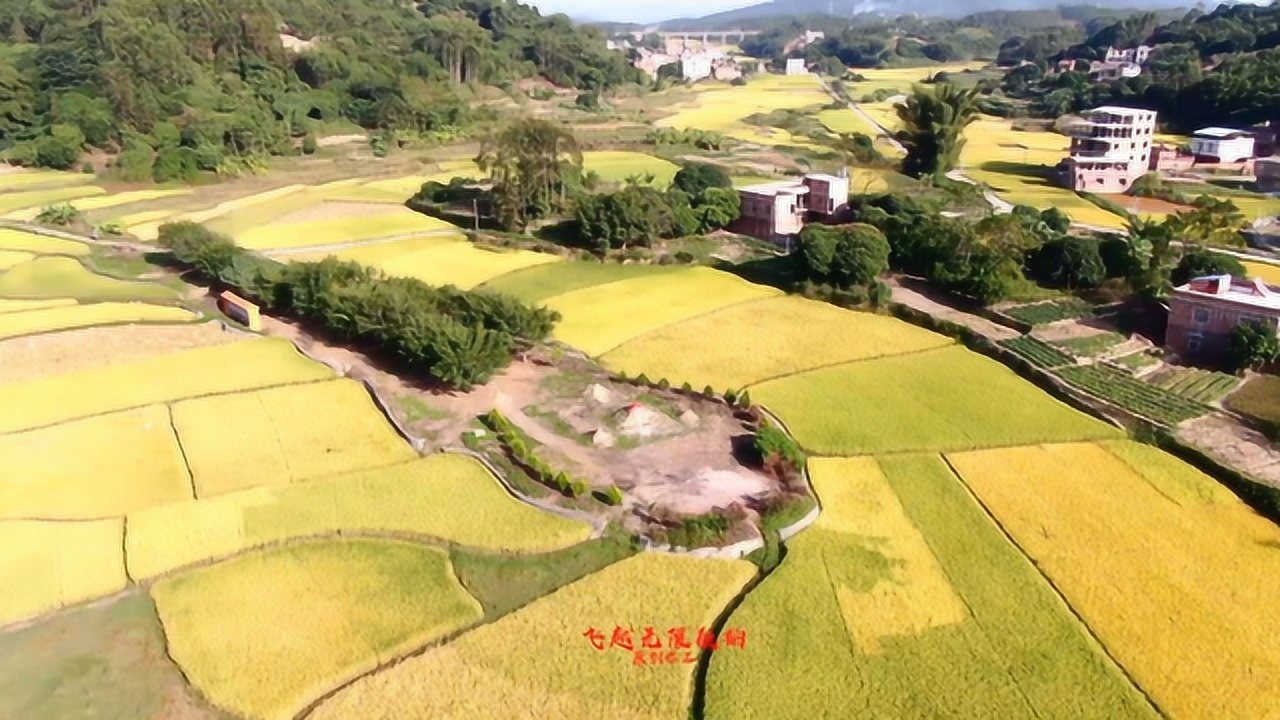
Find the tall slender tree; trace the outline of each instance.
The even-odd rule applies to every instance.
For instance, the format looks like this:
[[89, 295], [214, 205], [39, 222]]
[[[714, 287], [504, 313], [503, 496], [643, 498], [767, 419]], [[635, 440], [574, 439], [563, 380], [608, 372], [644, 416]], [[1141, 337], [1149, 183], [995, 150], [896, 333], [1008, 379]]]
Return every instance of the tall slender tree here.
[[896, 108], [904, 127], [899, 133], [899, 139], [909, 152], [903, 162], [904, 172], [915, 177], [941, 178], [955, 166], [964, 143], [963, 131], [978, 115], [976, 100], [979, 92], [976, 87], [965, 90], [948, 83], [942, 83], [929, 87], [916, 85], [906, 102]]

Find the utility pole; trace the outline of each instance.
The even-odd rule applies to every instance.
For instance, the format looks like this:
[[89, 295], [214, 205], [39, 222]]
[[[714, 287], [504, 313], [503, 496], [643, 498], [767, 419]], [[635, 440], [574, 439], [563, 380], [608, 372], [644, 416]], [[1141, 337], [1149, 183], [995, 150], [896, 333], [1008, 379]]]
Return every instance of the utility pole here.
[[479, 230], [478, 198], [473, 197], [473, 231], [478, 234]]

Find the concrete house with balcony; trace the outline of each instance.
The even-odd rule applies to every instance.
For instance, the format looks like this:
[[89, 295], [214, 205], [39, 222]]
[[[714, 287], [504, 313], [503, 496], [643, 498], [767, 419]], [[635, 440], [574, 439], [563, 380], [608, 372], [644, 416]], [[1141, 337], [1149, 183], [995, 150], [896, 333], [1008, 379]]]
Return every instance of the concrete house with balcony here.
[[1235, 163], [1250, 159], [1254, 156], [1255, 140], [1252, 134], [1247, 131], [1218, 127], [1211, 127], [1198, 130], [1194, 133], [1190, 142], [1190, 151], [1200, 163]]
[[793, 180], [741, 187], [738, 191], [741, 203], [740, 217], [729, 227], [732, 231], [769, 241], [781, 243], [792, 239], [802, 231], [806, 223], [811, 221], [830, 222], [836, 221], [848, 211], [849, 177], [812, 173], [797, 181]]
[[1151, 46], [1143, 45], [1139, 45], [1135, 48], [1119, 49], [1110, 46], [1106, 51], [1105, 62], [1122, 63], [1129, 63], [1141, 66], [1148, 60], [1153, 49]]
[[1229, 335], [1234, 328], [1244, 322], [1258, 320], [1275, 327], [1280, 319], [1280, 294], [1273, 290], [1259, 279], [1241, 279], [1226, 275], [1197, 277], [1173, 290], [1168, 300], [1169, 314], [1166, 335], [1166, 350], [1188, 360], [1219, 361], [1225, 352]]
[[1067, 134], [1072, 138], [1068, 158], [1059, 165], [1059, 176], [1065, 186], [1075, 190], [1104, 194], [1126, 193], [1134, 181], [1148, 171], [1156, 127], [1156, 115], [1155, 111], [1114, 106], [1103, 106], [1082, 113], [1082, 121], [1068, 125]]

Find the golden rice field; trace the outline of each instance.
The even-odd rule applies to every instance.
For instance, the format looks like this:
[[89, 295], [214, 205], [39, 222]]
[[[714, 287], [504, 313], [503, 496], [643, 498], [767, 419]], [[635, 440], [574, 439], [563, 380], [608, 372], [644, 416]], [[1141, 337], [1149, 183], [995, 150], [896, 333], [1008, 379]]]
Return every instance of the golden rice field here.
[[139, 511], [128, 516], [126, 540], [129, 576], [140, 580], [272, 543], [336, 533], [387, 533], [422, 536], [489, 551], [516, 553], [545, 552], [569, 547], [587, 539], [592, 530], [587, 524], [539, 510], [512, 497], [486, 469], [474, 460], [460, 455], [439, 454], [390, 468], [363, 471], [280, 487], [266, 487]]
[[863, 76], [866, 80], [846, 83], [851, 96], [856, 100], [862, 96], [882, 90], [894, 90], [904, 93], [910, 93], [912, 84], [921, 82], [930, 76], [940, 72], [957, 73], [967, 70], [979, 70], [988, 64], [983, 61], [968, 61], [968, 62], [944, 64], [932, 64], [914, 67], [870, 68], [858, 68], [854, 71]]
[[954, 454], [948, 458], [987, 509], [1057, 587], [1112, 654], [1144, 688], [1164, 712], [1175, 717], [1268, 717], [1280, 695], [1280, 647], [1273, 641], [1280, 631], [1280, 616], [1273, 611], [1280, 591], [1280, 529], [1234, 499], [1205, 503], [1175, 499], [1160, 490], [1168, 480], [1141, 476], [1119, 457], [1093, 444], [1067, 444]]
[[138, 409], [92, 417], [30, 431], [0, 435], [0, 518], [64, 520], [116, 517], [142, 508], [192, 499], [191, 487], [182, 453], [170, 425], [168, 408], [158, 404]]
[[555, 338], [594, 356], [604, 353], [631, 339], [651, 331], [741, 302], [780, 295], [776, 289], [752, 284], [735, 276], [706, 268], [700, 267], [669, 274], [625, 280], [572, 291], [547, 299], [546, 306], [561, 313], [563, 317], [554, 332]]
[[316, 261], [332, 256], [344, 260], [358, 262], [365, 265], [376, 265], [398, 257], [458, 242], [462, 236], [460, 232], [457, 236], [441, 235], [431, 235], [402, 240], [396, 240], [381, 242], [372, 242], [348, 249], [333, 251], [304, 252], [288, 255], [290, 259], [302, 261]]
[[553, 296], [581, 289], [629, 279], [670, 274], [684, 270], [678, 266], [633, 264], [629, 265], [584, 260], [539, 265], [515, 271], [495, 277], [482, 285], [480, 289], [505, 293], [529, 304], [539, 304]]
[[1046, 442], [1109, 438], [1119, 434], [1113, 427], [1062, 404], [999, 363], [958, 346], [894, 357], [867, 360], [794, 375], [750, 387], [751, 397], [778, 415], [805, 448], [818, 454], [839, 455], [969, 449]]
[[193, 321], [197, 317], [189, 311], [175, 307], [154, 305], [132, 302], [104, 302], [81, 305], [72, 305], [5, 313], [0, 319], [0, 339], [40, 333], [98, 325], [137, 323], [178, 323]]
[[1070, 139], [1055, 132], [1042, 132], [1015, 130], [1010, 120], [986, 116], [982, 116], [967, 127], [964, 134], [965, 142], [960, 158], [960, 166], [981, 168], [984, 162], [997, 162], [1054, 166], [1067, 155]]
[[288, 720], [326, 692], [406, 652], [462, 628], [482, 617], [481, 605], [458, 583], [447, 556], [437, 549], [393, 541], [351, 540], [305, 544], [238, 558], [158, 582], [151, 590], [172, 656], [193, 684], [213, 703], [251, 720]]
[[6, 250], [0, 249], [0, 271], [1, 271], [30, 260], [34, 258], [34, 254], [28, 252], [17, 250]]
[[124, 588], [127, 582], [121, 545], [122, 523], [119, 519], [81, 521], [0, 520], [0, 577], [6, 578], [4, 592], [0, 593], [0, 626], [33, 617], [58, 608], [116, 592]]
[[6, 215], [27, 208], [34, 208], [38, 209], [50, 205], [61, 204], [74, 199], [104, 194], [105, 190], [101, 187], [92, 185], [79, 185], [33, 190], [25, 190], [14, 192], [7, 192], [0, 194], [0, 214]]
[[634, 176], [654, 175], [654, 185], [663, 188], [668, 187], [680, 167], [670, 161], [647, 154], [633, 151], [589, 151], [583, 153], [583, 172], [595, 172], [603, 181], [621, 183]]
[[751, 78], [746, 86], [716, 87], [698, 88], [691, 100], [676, 106], [676, 113], [655, 122], [655, 126], [713, 131], [742, 140], [769, 145], [796, 141], [789, 134], [781, 131], [773, 132], [742, 122], [747, 116], [782, 109], [798, 109], [830, 102], [830, 97], [823, 91], [815, 76], [788, 77], [777, 75], [759, 74]]
[[0, 434], [40, 427], [82, 417], [193, 397], [331, 378], [334, 374], [328, 368], [301, 355], [289, 341], [273, 338], [263, 338], [178, 352], [146, 359], [46, 377], [35, 380], [0, 385]]
[[89, 255], [90, 248], [84, 243], [39, 235], [23, 231], [4, 228], [0, 228], [0, 249], [11, 251], [22, 251], [36, 254]]
[[[124, 280], [93, 273], [74, 257], [44, 256], [12, 267], [0, 273], [0, 297], [15, 299], [43, 299], [71, 297], [87, 301], [137, 300], [168, 301], [176, 300], [179, 294], [173, 289], [153, 282]], [[113, 311], [122, 314], [120, 310]]]
[[[0, 299], [0, 315], [12, 313], [24, 313], [29, 311], [63, 307], [74, 306], [78, 304], [74, 298], [53, 298], [42, 300], [20, 300]], [[4, 321], [0, 317], [0, 322]]]
[[4, 172], [0, 172], [0, 192], [8, 192], [13, 190], [45, 185], [69, 185], [89, 183], [95, 180], [94, 176], [81, 173], [29, 169], [17, 170], [7, 167]]
[[[482, 248], [466, 241], [432, 242], [420, 238], [382, 245], [374, 245], [329, 253], [339, 258], [377, 267], [391, 275], [414, 278], [435, 286], [453, 285], [461, 289], [469, 289], [501, 275], [528, 267], [559, 262], [559, 256], [525, 250], [495, 249]], [[449, 238], [432, 238], [432, 240], [449, 240]]]
[[873, 103], [858, 103], [858, 107], [881, 127], [890, 132], [895, 132], [901, 128], [901, 121], [897, 112], [897, 103], [887, 100]]
[[150, 210], [131, 213], [114, 217], [109, 220], [110, 223], [117, 225], [121, 228], [128, 228], [139, 225], [165, 219], [177, 214], [179, 212], [171, 209], [161, 209], [157, 210]]
[[373, 215], [289, 223], [279, 223], [257, 226], [235, 235], [237, 244], [250, 249], [279, 249], [334, 244], [384, 237], [442, 230], [456, 230], [455, 226], [444, 221], [421, 214], [405, 208], [395, 207]]
[[360, 383], [349, 378], [182, 401], [173, 405], [173, 422], [190, 467], [197, 495], [202, 498], [261, 485], [294, 482], [366, 468], [398, 464], [417, 457], [417, 453], [397, 434]]
[[239, 213], [262, 203], [272, 202], [307, 189], [307, 186], [294, 184], [284, 186], [267, 191], [222, 202], [213, 207], [166, 218], [141, 222], [125, 228], [129, 233], [143, 240], [154, 241], [158, 236], [159, 228], [163, 223], [184, 220], [201, 224], [235, 211]]
[[[634, 376], [642, 372], [654, 380], [665, 378], [677, 385], [687, 382], [699, 389], [708, 384], [719, 390], [734, 389], [802, 371], [876, 357], [904, 354], [951, 345], [953, 340], [887, 316], [847, 311], [825, 303], [788, 295], [741, 303], [685, 321], [674, 323], [624, 343], [600, 358], [608, 368]], [[700, 352], [688, 352], [698, 346]]]
[[1259, 278], [1269, 285], [1280, 285], [1280, 266], [1265, 263], [1244, 261], [1242, 263], [1251, 278]]
[[[167, 189], [140, 190], [101, 195], [73, 199], [68, 202], [82, 213], [122, 205], [191, 194], [192, 190], [188, 188], [171, 188]], [[10, 219], [25, 221], [34, 220], [40, 211], [40, 206], [9, 213], [6, 217]]]
[[1005, 172], [965, 169], [965, 175], [977, 182], [988, 185], [1001, 198], [1016, 205], [1027, 205], [1041, 209], [1056, 207], [1063, 211], [1075, 222], [1115, 229], [1124, 229], [1125, 219], [1100, 207], [1077, 195], [1073, 191], [1052, 184], [1040, 177], [1032, 177]]
[[840, 134], [862, 133], [875, 137], [878, 133], [878, 129], [868, 123], [859, 114], [847, 109], [826, 109], [817, 113], [815, 118], [831, 131]]
[[936, 455], [810, 460], [811, 480], [825, 510], [815, 525], [788, 542], [789, 552], [780, 567], [751, 592], [727, 623], [752, 629], [745, 652], [713, 654], [707, 681], [706, 718], [761, 718], [803, 717], [847, 717], [853, 707], [858, 717], [999, 717], [1154, 718], [1158, 716], [1096, 645], [1031, 564], [999, 532]]
[[[687, 716], [694, 665], [680, 663], [635, 667], [632, 654], [616, 648], [597, 651], [584, 635], [590, 628], [603, 629], [607, 639], [615, 626], [635, 628], [637, 647], [644, 627], [653, 627], [664, 640], [669, 627], [688, 627], [691, 641], [698, 628], [707, 626], [755, 572], [749, 563], [643, 552], [560, 589], [496, 621], [473, 630], [451, 642], [358, 681], [323, 702], [311, 716], [314, 720], [418, 718], [485, 718], [523, 716], [543, 718], [609, 718], [613, 720], [655, 720]], [[762, 627], [748, 627], [747, 648]]]

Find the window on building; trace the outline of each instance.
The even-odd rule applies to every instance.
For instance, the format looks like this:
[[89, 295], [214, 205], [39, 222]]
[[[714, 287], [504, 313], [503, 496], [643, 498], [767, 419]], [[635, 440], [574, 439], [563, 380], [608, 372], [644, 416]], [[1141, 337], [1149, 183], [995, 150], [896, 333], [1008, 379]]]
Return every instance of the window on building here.
[[1187, 338], [1187, 347], [1190, 352], [1195, 353], [1199, 352], [1201, 350], [1203, 342], [1203, 335], [1199, 333], [1190, 333]]
[[1209, 312], [1206, 308], [1198, 307], [1193, 310], [1193, 321], [1200, 324], [1209, 323]]

